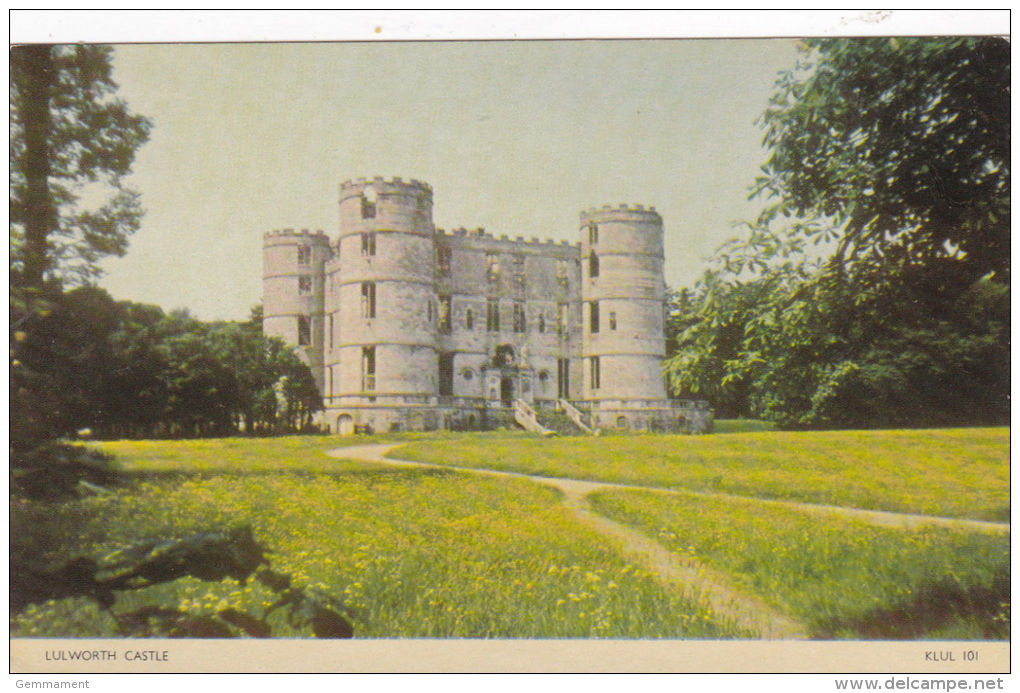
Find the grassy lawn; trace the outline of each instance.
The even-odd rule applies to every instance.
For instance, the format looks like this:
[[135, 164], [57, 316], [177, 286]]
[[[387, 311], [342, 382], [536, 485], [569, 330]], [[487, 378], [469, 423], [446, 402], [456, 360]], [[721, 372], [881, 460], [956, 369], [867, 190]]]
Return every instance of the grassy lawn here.
[[756, 594], [807, 625], [814, 638], [1008, 639], [1010, 634], [1010, 582], [1009, 537], [935, 529], [904, 530], [872, 527], [835, 516], [828, 518], [765, 506], [751, 501], [634, 491], [611, 491], [596, 493], [592, 499], [597, 511], [636, 527], [678, 554], [700, 560], [727, 574], [740, 589]]
[[[554, 491], [526, 481], [483, 478], [443, 471], [383, 470], [329, 459], [319, 451], [339, 444], [335, 438], [281, 438], [277, 439], [230, 439], [184, 442], [122, 442], [97, 446], [116, 455], [130, 475], [126, 484], [111, 493], [60, 503], [12, 501], [12, 544], [35, 543], [55, 564], [80, 555], [99, 557], [140, 540], [250, 524], [258, 540], [271, 548], [273, 569], [290, 574], [298, 587], [317, 587], [348, 605], [357, 637], [526, 637], [721, 638], [746, 636], [698, 605], [696, 595], [681, 597], [661, 586], [651, 574], [622, 560], [617, 547], [575, 520]], [[118, 595], [115, 612], [159, 604], [201, 615], [232, 607], [259, 617], [272, 593], [254, 580], [244, 586], [231, 579], [213, 583], [188, 578]], [[116, 622], [90, 599], [60, 599], [34, 606], [11, 619], [11, 636], [115, 637]], [[280, 611], [269, 617], [276, 636], [308, 636], [284, 622]]]
[[129, 473], [260, 473], [276, 471], [325, 472], [378, 468], [370, 463], [344, 461], [340, 463], [322, 452], [348, 446], [384, 442], [411, 442], [423, 440], [446, 440], [457, 434], [446, 432], [421, 433], [404, 433], [341, 437], [328, 435], [314, 436], [287, 436], [268, 438], [239, 437], [190, 440], [126, 440], [89, 443], [88, 447], [114, 456], [120, 468]]
[[526, 434], [479, 434], [459, 436], [456, 440], [413, 443], [392, 452], [395, 457], [455, 466], [492, 468], [540, 475], [590, 479], [649, 486], [725, 492], [745, 496], [775, 498], [867, 508], [1002, 521], [1009, 520], [1009, 428], [872, 431], [804, 432], [762, 432], [696, 436], [642, 434], [542, 439]]
[[760, 432], [774, 430], [774, 424], [769, 422], [749, 419], [715, 419], [713, 426], [713, 434], [737, 433]]

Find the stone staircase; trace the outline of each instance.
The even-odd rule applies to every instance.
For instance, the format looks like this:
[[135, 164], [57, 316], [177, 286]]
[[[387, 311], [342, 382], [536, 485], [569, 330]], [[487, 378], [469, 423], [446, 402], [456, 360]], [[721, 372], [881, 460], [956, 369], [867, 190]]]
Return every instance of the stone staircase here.
[[521, 427], [528, 431], [538, 433], [543, 436], [547, 436], [556, 435], [556, 431], [547, 428], [539, 422], [535, 410], [528, 404], [522, 400], [516, 399], [513, 404], [514, 419]]
[[600, 430], [591, 428], [588, 424], [583, 413], [566, 400], [561, 398], [556, 401], [559, 408], [572, 422], [576, 427], [587, 434], [597, 436]]

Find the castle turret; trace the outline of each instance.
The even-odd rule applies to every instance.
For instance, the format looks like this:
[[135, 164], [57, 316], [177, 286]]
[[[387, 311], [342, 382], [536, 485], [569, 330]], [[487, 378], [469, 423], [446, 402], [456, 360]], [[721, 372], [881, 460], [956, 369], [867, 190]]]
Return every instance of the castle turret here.
[[[429, 404], [437, 391], [437, 362], [436, 329], [438, 308], [435, 287], [435, 257], [431, 187], [417, 181], [374, 179], [343, 182], [339, 192], [340, 232], [336, 259], [330, 263], [332, 291], [336, 296], [328, 374], [327, 415], [331, 427], [339, 430], [358, 424], [382, 431], [415, 417], [409, 410]], [[429, 424], [425, 421], [414, 424], [418, 428]]]
[[616, 208], [606, 206], [580, 214], [581, 260], [581, 291], [583, 326], [581, 357], [583, 374], [582, 399], [587, 401], [599, 426], [642, 427], [664, 425], [669, 417], [661, 365], [665, 354], [663, 305], [665, 290], [663, 271], [663, 226], [661, 216], [652, 208], [624, 206]]
[[324, 265], [331, 253], [328, 237], [320, 231], [284, 229], [264, 234], [263, 249], [263, 334], [281, 338], [289, 344], [294, 345], [299, 356], [310, 368], [320, 392], [324, 391], [323, 363], [324, 321]]

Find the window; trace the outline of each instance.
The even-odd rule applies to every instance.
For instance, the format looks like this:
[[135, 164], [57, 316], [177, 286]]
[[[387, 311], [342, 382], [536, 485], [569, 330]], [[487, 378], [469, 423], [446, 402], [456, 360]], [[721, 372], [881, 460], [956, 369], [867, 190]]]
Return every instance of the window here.
[[377, 195], [375, 189], [371, 186], [366, 186], [361, 197], [361, 215], [363, 219], [374, 218], [376, 215], [376, 203]]
[[591, 389], [600, 389], [600, 359], [597, 355], [590, 358], [590, 377]]
[[498, 280], [500, 270], [497, 253], [492, 252], [485, 253], [487, 278], [490, 281], [494, 281]]
[[311, 325], [309, 316], [302, 315], [297, 317], [298, 333], [298, 344], [302, 346], [309, 345], [311, 344]]
[[590, 222], [588, 226], [589, 238], [589, 245], [595, 245], [598, 241], [598, 226], [595, 222]]
[[449, 275], [451, 270], [451, 262], [452, 252], [450, 248], [445, 246], [437, 246], [437, 269], [441, 275]]
[[467, 308], [465, 314], [465, 328], [468, 330], [473, 330], [473, 324], [474, 320], [473, 311], [471, 308]]
[[487, 331], [499, 331], [499, 308], [498, 299], [491, 298], [487, 300], [487, 306], [486, 327]]
[[538, 314], [538, 329], [539, 333], [544, 333], [545, 329], [545, 318], [544, 311], [540, 311]]
[[616, 312], [611, 310], [609, 317], [609, 322], [610, 330], [617, 330]]
[[569, 360], [564, 358], [557, 359], [557, 390], [559, 398], [567, 399], [569, 396]]
[[557, 329], [559, 334], [567, 334], [569, 330], [569, 308], [567, 303], [558, 303], [558, 318]]
[[599, 276], [599, 259], [595, 251], [591, 251], [589, 258], [589, 271], [590, 277], [594, 278]]
[[300, 275], [298, 279], [298, 288], [300, 294], [307, 294], [311, 293], [312, 287], [312, 279], [310, 275]]
[[365, 232], [361, 234], [361, 252], [362, 256], [372, 256], [376, 255], [376, 236], [375, 232]]
[[560, 284], [567, 287], [569, 281], [567, 267], [567, 260], [561, 259], [557, 260], [556, 271], [556, 277]]
[[362, 347], [362, 391], [375, 391], [376, 355], [374, 346]]
[[591, 334], [599, 333], [599, 307], [597, 301], [591, 301], [589, 304], [589, 330]]
[[433, 317], [433, 304], [431, 300], [427, 300], [427, 324], [431, 324]]
[[515, 272], [524, 272], [525, 259], [524, 255], [519, 253], [515, 253], [512, 258], [513, 264], [513, 268]]
[[332, 350], [333, 349], [334, 331], [334, 314], [330, 313], [328, 321], [328, 330], [329, 338], [328, 336], [329, 349]]
[[526, 331], [525, 307], [523, 301], [515, 301], [513, 305], [513, 331], [520, 333]]
[[361, 287], [361, 299], [362, 317], [368, 319], [374, 318], [376, 314], [376, 295], [374, 282], [362, 282]]
[[298, 264], [303, 265], [307, 265], [311, 263], [311, 247], [306, 245], [302, 245], [298, 247]]
[[327, 381], [327, 389], [326, 396], [331, 398], [333, 391], [333, 366], [328, 366], [326, 370], [328, 378]]
[[440, 353], [439, 358], [439, 371], [438, 394], [441, 396], [453, 396], [454, 361], [454, 353]]
[[448, 294], [439, 296], [438, 317], [438, 326], [439, 332], [446, 334], [450, 334], [452, 324], [451, 315], [452, 313], [451, 298]]

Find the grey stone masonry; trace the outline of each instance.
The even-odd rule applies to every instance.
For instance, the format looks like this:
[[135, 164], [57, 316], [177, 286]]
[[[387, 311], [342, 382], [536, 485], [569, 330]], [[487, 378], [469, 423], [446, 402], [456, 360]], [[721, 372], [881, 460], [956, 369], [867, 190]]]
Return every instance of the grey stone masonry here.
[[481, 229], [437, 229], [432, 220], [433, 189], [421, 181], [377, 178], [344, 181], [339, 188], [339, 233], [334, 241], [321, 232], [286, 230], [264, 234], [264, 332], [293, 344], [312, 369], [324, 398], [324, 422], [334, 432], [489, 428], [511, 422], [515, 400], [534, 408], [539, 420], [565, 399], [584, 412], [593, 428], [702, 431], [711, 428], [711, 412], [704, 403], [677, 403], [667, 399], [663, 382], [664, 334], [663, 222], [656, 209], [636, 206], [605, 207], [582, 212], [577, 244], [493, 235]]

